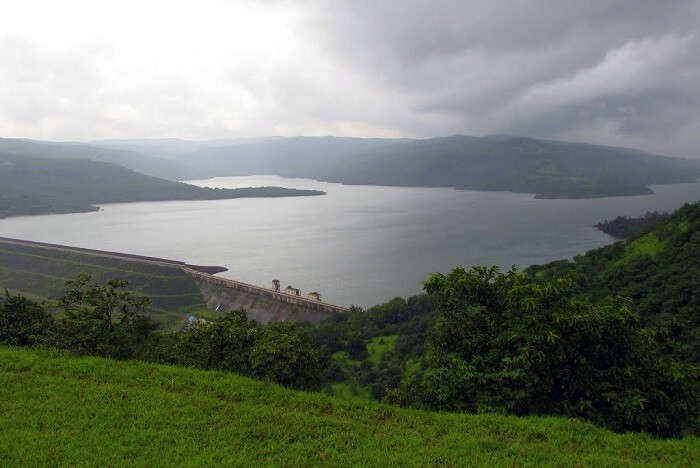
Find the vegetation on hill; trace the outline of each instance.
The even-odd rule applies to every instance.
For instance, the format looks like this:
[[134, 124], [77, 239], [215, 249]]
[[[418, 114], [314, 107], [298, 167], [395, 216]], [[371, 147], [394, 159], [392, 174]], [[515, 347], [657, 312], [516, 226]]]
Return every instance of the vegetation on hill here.
[[184, 163], [163, 158], [149, 151], [140, 151], [136, 148], [122, 148], [103, 145], [73, 142], [53, 142], [11, 138], [0, 138], [0, 158], [5, 156], [65, 160], [90, 160], [116, 164], [144, 174], [171, 180], [183, 180], [204, 177], [205, 173]]
[[558, 261], [545, 265], [529, 267], [528, 272], [542, 280], [565, 276], [572, 276], [592, 300], [597, 301], [608, 295], [616, 294], [631, 298], [643, 322], [658, 329], [659, 336], [665, 340], [676, 355], [691, 362], [700, 363], [700, 202], [686, 205], [652, 226], [637, 232], [626, 241], [613, 244], [576, 257], [571, 261]]
[[566, 261], [501, 274], [495, 267], [455, 268], [449, 275], [433, 274], [425, 284], [426, 293], [406, 300], [397, 299], [366, 311], [355, 309], [311, 327], [285, 323], [262, 326], [248, 320], [242, 311], [193, 325], [182, 333], [156, 333], [145, 313], [146, 303], [125, 292], [121, 281], [101, 285], [79, 276], [52, 311], [21, 296], [6, 295], [0, 306], [0, 341], [11, 344], [56, 346], [78, 353], [230, 371], [277, 382], [294, 388], [320, 388], [346, 395], [368, 396], [405, 406], [465, 412], [571, 416], [619, 431], [635, 430], [662, 436], [697, 435], [700, 412], [700, 384], [698, 314], [700, 259], [700, 203], [687, 205], [629, 239]]
[[142, 140], [115, 140], [89, 143], [58, 143], [23, 140], [0, 139], [0, 157], [77, 158], [116, 163], [146, 174], [167, 178], [189, 179], [233, 175], [276, 174], [289, 177], [306, 177], [352, 184], [453, 187], [464, 189], [534, 193], [543, 198], [578, 198], [650, 194], [650, 184], [694, 182], [700, 177], [700, 165], [692, 161], [653, 155], [632, 149], [509, 136], [474, 137], [455, 135], [421, 140], [399, 139], [320, 137], [273, 137], [224, 141]]
[[[97, 281], [103, 283], [115, 278], [128, 282], [128, 290], [133, 293], [150, 297], [148, 312], [155, 322], [167, 329], [177, 329], [181, 327], [184, 316], [188, 314], [198, 315], [206, 309], [201, 293], [195, 282], [178, 267], [148, 263], [72, 250], [43, 247], [36, 245], [24, 245], [0, 241], [0, 292], [4, 288], [16, 291], [21, 290], [23, 294], [38, 298], [56, 299], [63, 295], [65, 288], [65, 282], [76, 277], [79, 273], [88, 273]], [[213, 310], [205, 313], [214, 314]]]
[[[479, 269], [468, 271], [459, 269], [447, 276], [436, 275], [426, 285], [428, 293], [404, 300], [399, 298], [364, 311], [358, 310], [323, 321], [315, 331], [318, 341], [332, 351], [336, 382], [343, 382], [328, 389], [412, 405], [473, 411], [487, 408], [519, 414], [535, 411], [539, 404], [529, 399], [546, 398], [542, 411], [576, 415], [612, 427], [638, 428], [650, 424], [660, 433], [667, 433], [676, 418], [654, 420], [663, 405], [679, 401], [689, 427], [695, 427], [698, 416], [698, 366], [700, 354], [699, 300], [700, 282], [700, 203], [687, 205], [655, 225], [629, 239], [569, 260], [529, 268], [525, 275], [487, 273]], [[372, 343], [379, 338], [391, 338], [380, 357], [371, 358]], [[596, 415], [599, 407], [607, 407], [603, 422]], [[559, 383], [555, 380], [574, 372], [576, 377]], [[691, 386], [681, 391], [681, 380]], [[684, 396], [674, 397], [676, 391], [688, 392]], [[528, 401], [518, 408], [520, 398]]]
[[49, 213], [60, 213], [93, 211], [98, 209], [94, 204], [142, 201], [227, 199], [246, 197], [269, 197], [323, 195], [322, 191], [289, 189], [277, 187], [267, 187], [228, 189], [204, 188], [147, 176], [113, 164], [86, 160], [54, 160], [0, 155], [0, 217]]
[[[515, 271], [503, 275], [494, 268], [478, 267], [468, 272], [457, 267], [449, 276], [434, 274], [426, 284], [429, 301], [414, 301], [413, 313], [432, 303], [438, 318], [429, 325], [427, 340], [420, 321], [430, 317], [414, 315], [409, 326], [384, 323], [383, 332], [405, 330], [417, 334], [401, 337], [397, 334], [375, 337], [366, 343], [362, 328], [341, 334], [338, 320], [313, 330], [287, 321], [263, 326], [248, 320], [244, 312], [232, 312], [211, 321], [194, 322], [184, 332], [155, 333], [156, 327], [146, 313], [148, 300], [128, 293], [122, 280], [111, 280], [104, 286], [83, 275], [67, 283], [67, 290], [52, 311], [23, 297], [7, 294], [0, 302], [0, 342], [29, 346], [42, 345], [71, 350], [75, 353], [226, 370], [272, 381], [295, 388], [317, 388], [348, 375], [371, 387], [372, 396], [403, 405], [474, 412], [495, 412], [522, 415], [556, 414], [579, 417], [619, 431], [639, 430], [667, 437], [695, 433], [700, 406], [700, 369], [668, 355], [651, 330], [644, 330], [626, 298], [608, 297], [594, 306], [568, 278], [538, 283]], [[409, 361], [394, 350], [413, 342], [425, 343], [424, 350]], [[389, 321], [410, 318], [406, 308], [396, 304], [380, 310]], [[330, 346], [347, 347], [346, 365], [330, 365]], [[359, 365], [350, 361], [365, 357]], [[348, 316], [362, 317], [362, 311]]]
[[445, 186], [475, 190], [489, 190], [534, 193], [541, 198], [583, 198], [628, 195], [640, 195], [652, 193], [648, 186], [652, 184], [694, 182], [700, 177], [700, 167], [690, 167], [690, 162], [678, 159], [660, 157], [629, 149], [516, 137], [480, 138], [457, 135], [450, 137], [411, 141], [371, 149], [322, 174], [322, 178], [343, 183], [410, 186]]
[[645, 213], [644, 217], [635, 218], [631, 218], [624, 216], [619, 216], [609, 221], [607, 219], [597, 224], [596, 227], [603, 232], [611, 236], [621, 239], [628, 238], [640, 230], [651, 227], [666, 217], [666, 214], [654, 211]]
[[57, 347], [79, 354], [125, 359], [137, 359], [211, 369], [226, 370], [277, 382], [293, 388], [316, 388], [325, 380], [327, 354], [315, 347], [307, 330], [291, 321], [261, 325], [247, 319], [245, 312], [235, 311], [213, 320], [201, 319], [187, 325], [186, 332], [155, 333], [158, 327], [147, 313], [148, 298], [135, 295], [126, 290], [127, 282], [115, 279], [103, 284], [92, 281], [89, 275], [82, 274], [66, 283], [66, 291], [54, 304], [44, 305], [21, 296], [7, 293], [0, 300], [0, 342], [12, 345]]
[[700, 456], [700, 444], [697, 439], [659, 440], [643, 434], [616, 434], [583, 422], [564, 418], [432, 413], [361, 401], [345, 401], [319, 394], [295, 391], [227, 373], [89, 357], [76, 357], [53, 351], [0, 347], [0, 459], [10, 466], [65, 466], [334, 465], [412, 466], [447, 465], [511, 466], [518, 465], [599, 466], [659, 465], [664, 466], [691, 466]]

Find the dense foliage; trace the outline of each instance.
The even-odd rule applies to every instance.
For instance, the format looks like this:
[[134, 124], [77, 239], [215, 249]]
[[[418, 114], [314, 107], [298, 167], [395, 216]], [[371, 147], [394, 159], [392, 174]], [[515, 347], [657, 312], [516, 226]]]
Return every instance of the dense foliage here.
[[576, 257], [571, 261], [557, 261], [546, 265], [531, 267], [527, 270], [534, 278], [544, 280], [567, 276], [573, 276], [594, 303], [609, 295], [619, 295], [631, 298], [644, 324], [656, 329], [659, 337], [664, 339], [668, 347], [679, 359], [700, 363], [700, 202], [686, 205], [652, 227], [638, 232], [625, 242], [619, 242]]
[[655, 212], [647, 212], [644, 216], [637, 218], [632, 218], [624, 216], [619, 216], [610, 221], [606, 219], [602, 222], [596, 224], [596, 228], [609, 235], [621, 239], [626, 239], [642, 229], [649, 228], [665, 218], [667, 214]]
[[[484, 291], [490, 291], [494, 299], [455, 295], [452, 309], [444, 307], [444, 296], [435, 275], [426, 285], [427, 294], [405, 300], [397, 299], [371, 309], [329, 319], [316, 328], [322, 343], [330, 348], [336, 368], [334, 394], [366, 396], [420, 406], [471, 411], [493, 410], [523, 414], [537, 412], [576, 415], [616, 429], [642, 429], [665, 435], [693, 429], [698, 413], [696, 394], [700, 351], [700, 203], [688, 205], [629, 239], [575, 258], [574, 262], [560, 261], [527, 269], [526, 274], [502, 274], [487, 269], [457, 270], [470, 279], [493, 275], [492, 280], [481, 279]], [[547, 357], [537, 365], [536, 355]], [[482, 366], [477, 373], [474, 360]]]
[[514, 270], [502, 275], [496, 268], [477, 267], [469, 271], [457, 267], [449, 275], [435, 274], [425, 284], [426, 290], [436, 302], [440, 315], [430, 334], [420, 369], [406, 377], [401, 387], [390, 395], [398, 402], [435, 408], [475, 412], [503, 412], [520, 415], [541, 414], [559, 414], [583, 418], [616, 430], [641, 430], [668, 436], [693, 430], [700, 408], [698, 380], [700, 373], [697, 367], [675, 361], [664, 355], [652, 332], [643, 328], [628, 299], [610, 296], [594, 306], [571, 279], [564, 278], [540, 283], [528, 280], [525, 275]]
[[492, 190], [533, 193], [542, 198], [578, 198], [650, 194], [649, 184], [695, 182], [700, 175], [700, 168], [687, 161], [657, 156], [630, 149], [509, 136], [487, 137], [455, 136], [407, 141], [370, 149], [323, 170], [314, 176], [345, 183], [408, 186], [445, 186], [477, 190]]
[[230, 189], [211, 189], [157, 178], [138, 173], [117, 165], [89, 160], [70, 160], [36, 159], [19, 156], [0, 154], [0, 218], [8, 216], [89, 211], [96, 210], [95, 204], [141, 201], [226, 199], [245, 197], [266, 197], [322, 195], [321, 191], [288, 189], [277, 187], [265, 187]]
[[65, 349], [78, 354], [125, 359], [137, 359], [209, 369], [227, 370], [272, 381], [295, 388], [317, 388], [326, 378], [327, 354], [317, 348], [312, 341], [307, 329], [297, 324], [282, 322], [264, 326], [248, 320], [244, 312], [236, 311], [211, 321], [203, 320], [184, 332], [156, 333], [156, 327], [145, 311], [149, 300], [126, 291], [125, 281], [111, 280], [104, 284], [95, 283], [88, 275], [81, 275], [66, 284], [67, 289], [51, 313], [42, 305], [18, 295], [5, 294], [0, 301], [0, 343], [29, 346], [43, 345]]

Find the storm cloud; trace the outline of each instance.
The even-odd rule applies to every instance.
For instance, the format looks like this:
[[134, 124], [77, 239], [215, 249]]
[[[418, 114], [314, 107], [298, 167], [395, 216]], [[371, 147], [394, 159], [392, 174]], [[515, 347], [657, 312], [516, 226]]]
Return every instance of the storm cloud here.
[[355, 1], [120, 2], [109, 6], [95, 2], [24, 2], [5, 7], [0, 20], [0, 135], [64, 140], [127, 137], [176, 137], [200, 139], [269, 135], [437, 136], [458, 133], [477, 135], [503, 133], [631, 146], [665, 154], [700, 158], [700, 0], [652, 1], [407, 1]]

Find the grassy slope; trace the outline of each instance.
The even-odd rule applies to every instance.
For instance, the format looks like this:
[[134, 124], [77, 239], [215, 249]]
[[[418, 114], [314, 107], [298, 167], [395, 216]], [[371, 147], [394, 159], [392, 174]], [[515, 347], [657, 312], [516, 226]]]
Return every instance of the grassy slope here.
[[178, 268], [151, 264], [83, 253], [32, 246], [18, 245], [0, 242], [0, 289], [9, 288], [34, 297], [51, 298], [59, 297], [63, 293], [65, 281], [73, 278], [83, 272], [92, 274], [96, 280], [103, 281], [116, 278], [129, 281], [131, 291], [151, 298], [151, 313], [154, 319], [168, 328], [175, 328], [179, 326], [185, 313], [201, 312], [205, 307], [201, 293], [193, 280]]
[[472, 464], [503, 466], [536, 464], [600, 466], [650, 464], [660, 466], [689, 466], [700, 458], [700, 442], [695, 438], [680, 440], [656, 440], [641, 434], [616, 434], [579, 421], [555, 418], [522, 418], [487, 415], [442, 414], [396, 408], [363, 401], [345, 401], [318, 394], [298, 392], [230, 374], [132, 362], [119, 362], [98, 358], [78, 358], [42, 350], [34, 351], [0, 347], [0, 459], [9, 466], [100, 466], [245, 465], [356, 464], [377, 465]]

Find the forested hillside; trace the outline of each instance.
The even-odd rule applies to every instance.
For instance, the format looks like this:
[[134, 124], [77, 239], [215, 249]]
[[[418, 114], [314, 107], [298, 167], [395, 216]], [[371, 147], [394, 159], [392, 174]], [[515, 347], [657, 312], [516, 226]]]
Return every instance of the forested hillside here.
[[546, 279], [570, 274], [595, 301], [607, 295], [616, 294], [631, 298], [645, 323], [662, 326], [668, 340], [675, 345], [677, 352], [695, 362], [700, 362], [700, 202], [686, 205], [651, 227], [638, 232], [625, 242], [619, 242], [575, 257], [573, 261], [560, 261], [540, 266], [534, 266], [527, 270], [539, 279]]
[[54, 159], [63, 160], [85, 159], [116, 164], [141, 173], [171, 180], [195, 179], [205, 174], [186, 164], [164, 158], [146, 151], [140, 151], [135, 148], [124, 148], [77, 142], [56, 142], [9, 138], [0, 138], [0, 157], [5, 156]]
[[374, 148], [352, 157], [318, 175], [323, 179], [352, 184], [415, 186], [446, 186], [476, 190], [491, 190], [534, 193], [543, 198], [579, 198], [650, 194], [650, 184], [694, 182], [700, 177], [700, 167], [689, 161], [652, 155], [639, 151], [623, 148], [505, 136], [483, 138], [456, 135], [450, 137], [416, 140]]
[[321, 191], [288, 189], [277, 187], [268, 187], [229, 189], [218, 189], [204, 188], [144, 175], [117, 165], [89, 160], [64, 160], [29, 158], [24, 156], [0, 156], [0, 217], [49, 213], [60, 213], [93, 211], [98, 208], [94, 204], [141, 201], [229, 199], [244, 197], [265, 197], [323, 195]]
[[596, 227], [603, 232], [619, 239], [626, 239], [642, 229], [651, 227], [666, 217], [667, 214], [655, 212], [647, 212], [644, 216], [637, 218], [632, 218], [624, 216], [619, 216], [611, 220], [605, 220], [597, 224]]
[[700, 360], [700, 203], [689, 204], [626, 241], [576, 257], [574, 261], [561, 261], [506, 273], [482, 267], [469, 270], [458, 268], [446, 275], [435, 274], [425, 283], [426, 293], [406, 300], [399, 298], [366, 311], [357, 310], [323, 321], [315, 331], [318, 341], [333, 354], [333, 393], [386, 400], [405, 405], [466, 411], [498, 410], [516, 414], [551, 413], [574, 415], [619, 429], [632, 428], [666, 432], [682, 418], [679, 413], [670, 418], [666, 410], [686, 412], [686, 430], [697, 430]]

